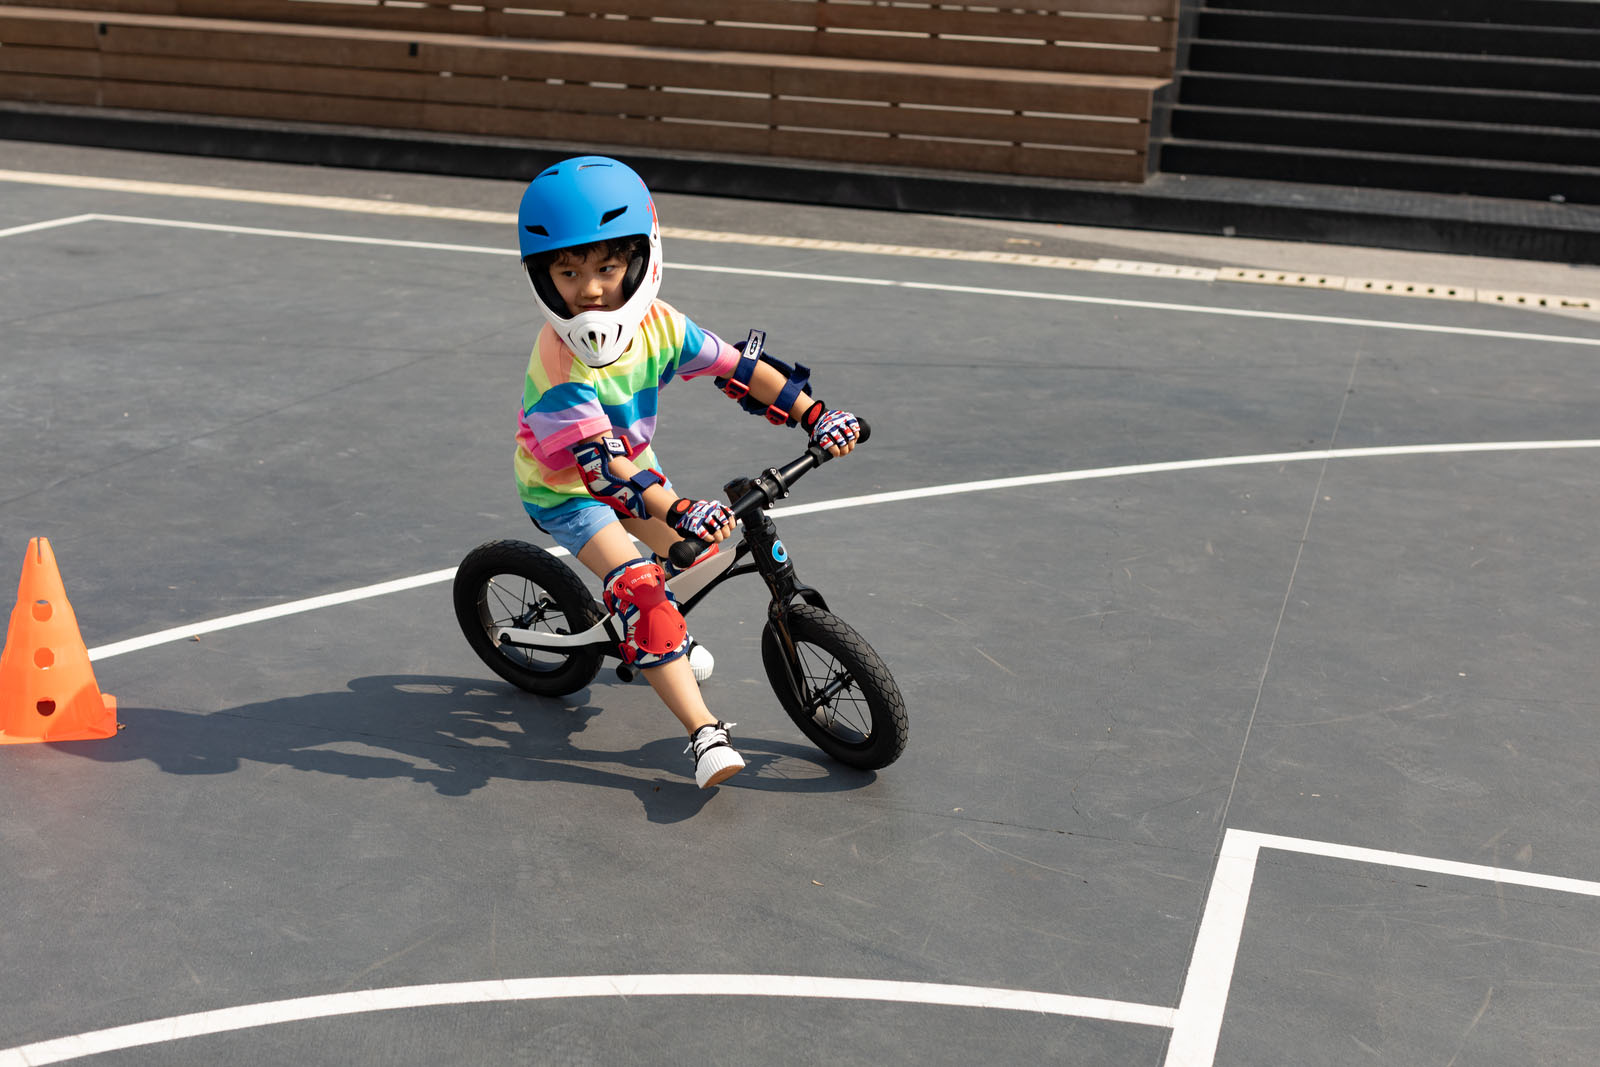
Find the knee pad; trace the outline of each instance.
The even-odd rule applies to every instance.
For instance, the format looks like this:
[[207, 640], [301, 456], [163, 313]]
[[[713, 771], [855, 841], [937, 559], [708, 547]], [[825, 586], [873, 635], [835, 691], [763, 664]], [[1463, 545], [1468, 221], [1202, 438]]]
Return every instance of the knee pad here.
[[625, 628], [619, 646], [624, 662], [643, 669], [658, 666], [683, 656], [687, 651], [686, 624], [673, 596], [666, 586], [666, 576], [660, 566], [644, 558], [639, 558], [614, 569], [605, 577], [603, 599], [608, 611], [618, 616]]

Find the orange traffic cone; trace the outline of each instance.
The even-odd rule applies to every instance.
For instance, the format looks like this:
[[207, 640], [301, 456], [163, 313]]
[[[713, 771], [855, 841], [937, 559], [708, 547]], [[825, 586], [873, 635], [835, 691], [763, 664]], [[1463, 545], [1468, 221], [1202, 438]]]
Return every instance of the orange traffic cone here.
[[40, 537], [30, 542], [3, 651], [0, 655], [0, 744], [94, 739], [114, 736], [118, 729], [115, 697], [101, 694], [48, 540]]

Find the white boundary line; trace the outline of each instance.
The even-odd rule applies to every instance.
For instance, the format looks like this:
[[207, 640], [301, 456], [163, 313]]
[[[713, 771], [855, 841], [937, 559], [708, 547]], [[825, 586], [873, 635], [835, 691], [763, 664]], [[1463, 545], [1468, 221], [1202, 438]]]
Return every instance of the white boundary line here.
[[[1241, 466], [1281, 464], [1319, 460], [1472, 453], [1592, 449], [1600, 448], [1600, 439], [1583, 440], [1470, 443], [1371, 447], [1260, 454], [1098, 468], [951, 484], [864, 495], [770, 509], [772, 517], [797, 516], [851, 508], [961, 494], [1138, 475]], [[204, 634], [449, 581], [457, 569], [453, 567], [177, 627], [89, 649], [91, 662]]]
[[515, 257], [518, 250], [499, 247], [446, 243], [292, 230], [111, 214], [98, 213], [86, 217], [92, 220], [254, 236], [274, 237], [325, 242], [505, 256]]
[[1415, 323], [1348, 317], [1234, 308], [984, 287], [835, 275], [672, 263], [672, 269], [801, 280], [890, 287], [972, 295], [1002, 297], [1192, 313], [1218, 316], [1350, 326], [1501, 339], [1600, 347], [1600, 338]]
[[[1323, 272], [1233, 266], [1205, 267], [1104, 258], [1088, 259], [1028, 253], [957, 249], [663, 227], [662, 237], [679, 240], [1029, 267], [1176, 278], [1212, 283], [1240, 282], [1339, 291], [1356, 291], [1366, 295], [1447, 297], [1538, 310], [1554, 308], [1595, 309], [1598, 301], [1585, 297], [1522, 293], [1433, 282], [1348, 278]], [[316, 209], [380, 215], [508, 225], [516, 221], [515, 213], [337, 196], [292, 193], [42, 172], [0, 170], [0, 181], [102, 191]]]
[[1260, 851], [1270, 849], [1457, 877], [1600, 898], [1600, 882], [1526, 872], [1312, 840], [1230, 829], [1225, 834], [1176, 1017], [1164, 1067], [1211, 1067], [1214, 1061]]
[[[673, 261], [670, 269], [791, 280], [799, 280], [993, 297], [1037, 300], [1242, 318], [1311, 323], [1556, 344], [1567, 344], [1600, 348], [1600, 337], [1550, 334], [1258, 310], [1009, 289], [867, 277], [692, 264]], [[73, 222], [91, 220], [339, 243], [506, 256], [516, 255], [515, 249], [228, 225], [113, 214], [97, 214], [75, 218]]]
[[690, 996], [846, 999], [1022, 1011], [1172, 1029], [1164, 1067], [1212, 1067], [1261, 849], [1269, 849], [1600, 898], [1599, 882], [1229, 828], [1225, 834], [1178, 1008], [1023, 990], [927, 983], [782, 975], [684, 974], [575, 976], [437, 984], [354, 991], [224, 1008], [121, 1026], [0, 1050], [0, 1067], [28, 1067], [199, 1036], [336, 1016], [447, 1005], [603, 997]]
[[900, 490], [773, 509], [772, 516], [808, 514], [846, 508], [976, 492], [1137, 475], [1242, 466], [1281, 464], [1321, 460], [1493, 452], [1533, 451], [1600, 448], [1600, 438], [1550, 441], [1482, 442], [1366, 447], [1301, 451], [1208, 458], [1078, 470]]
[[102, 217], [93, 213], [42, 221], [13, 227], [0, 231], [1, 238], [86, 222], [98, 220]]
[[[1225, 836], [1178, 1008], [1025, 991], [920, 983], [791, 976], [731, 975], [654, 975], [569, 977], [403, 987], [302, 998], [196, 1013], [0, 1050], [0, 1066], [43, 1064], [188, 1037], [306, 1019], [421, 1006], [574, 997], [676, 995], [840, 998], [1030, 1011], [1173, 1028], [1166, 1067], [1208, 1067], [1213, 1063], [1260, 849], [1269, 848], [1600, 897], [1600, 883], [1230, 829]], [[794, 515], [943, 495], [1138, 474], [1323, 459], [1475, 452], [1600, 447], [1600, 440], [1401, 446], [1278, 453], [1094, 469], [930, 487], [775, 509], [773, 515]], [[1600, 346], [1598, 339], [1266, 312], [879, 279], [676, 264], [681, 269], [1206, 313]], [[92, 661], [176, 640], [447, 581], [456, 569], [448, 569], [170, 629], [91, 650]], [[10, 228], [1, 237], [97, 220], [325, 241], [504, 255], [503, 249], [87, 213]], [[0, 170], [0, 180], [27, 180]]]
[[0, 169], [0, 181], [97, 191], [329, 210], [368, 214], [501, 224], [516, 222], [516, 215], [512, 213], [453, 208], [360, 198], [280, 192], [59, 173], [23, 171]]
[[579, 976], [439, 984], [356, 991], [226, 1008], [111, 1028], [0, 1051], [0, 1067], [27, 1067], [186, 1038], [291, 1022], [362, 1013], [447, 1005], [573, 998], [667, 996], [766, 997], [864, 1000], [1022, 1011], [1170, 1028], [1174, 1010], [1157, 1006], [1018, 990], [926, 983], [779, 975], [706, 974]]
[[[1405, 446], [1313, 451], [1216, 458], [1074, 471], [928, 487], [773, 509], [773, 516], [808, 514], [866, 505], [972, 492], [1139, 474], [1252, 464], [1297, 462], [1322, 459], [1459, 452], [1597, 447], [1597, 442], [1583, 440]], [[683, 264], [675, 264], [678, 269], [843, 283], [885, 286], [1261, 318], [1267, 318], [1599, 346], [1600, 339], [1586, 338], [1232, 309], [880, 279]], [[454, 568], [183, 626], [89, 650], [91, 662], [216, 631], [450, 580]], [[93, 213], [36, 223], [0, 232], [0, 236], [92, 221], [98, 221], [342, 243], [496, 255], [515, 254], [503, 248], [287, 230], [121, 215]], [[0, 181], [14, 173], [0, 170]]]
[[380, 583], [342, 592], [328, 594], [181, 626], [91, 649], [88, 654], [91, 662], [223, 630], [408, 590], [451, 580], [458, 568], [452, 567], [446, 569]]

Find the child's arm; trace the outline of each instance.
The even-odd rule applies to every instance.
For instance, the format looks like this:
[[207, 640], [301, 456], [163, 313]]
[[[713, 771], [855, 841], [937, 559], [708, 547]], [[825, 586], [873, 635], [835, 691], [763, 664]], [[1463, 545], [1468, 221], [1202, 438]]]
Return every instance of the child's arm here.
[[[859, 432], [853, 416], [847, 413], [829, 410], [802, 388], [798, 393], [786, 413], [788, 417], [805, 429], [834, 456], [844, 455], [853, 450]], [[783, 371], [766, 362], [758, 362], [750, 378], [748, 395], [763, 404], [770, 405], [778, 399], [790, 379]], [[842, 425], [825, 427], [835, 433], [825, 443], [819, 432], [825, 429], [822, 423], [830, 417], [843, 415], [844, 419], [835, 418], [830, 421]], [[845, 419], [850, 423], [849, 432], [842, 432]]]
[[721, 501], [681, 498], [666, 486], [660, 472], [642, 468], [632, 462], [621, 442], [607, 431], [585, 439], [571, 447], [590, 495], [627, 517], [660, 519], [682, 534], [695, 536], [707, 541], [722, 541], [732, 533], [732, 514]]
[[718, 339], [716, 343], [724, 350], [713, 365], [716, 385], [728, 396], [738, 401], [744, 410], [763, 415], [775, 425], [799, 425], [810, 435], [812, 442], [836, 457], [851, 452], [860, 435], [860, 422], [848, 411], [829, 408], [810, 394], [810, 370], [798, 363], [792, 367], [762, 351], [765, 335], [763, 331], [752, 330], [746, 342], [731, 347]]

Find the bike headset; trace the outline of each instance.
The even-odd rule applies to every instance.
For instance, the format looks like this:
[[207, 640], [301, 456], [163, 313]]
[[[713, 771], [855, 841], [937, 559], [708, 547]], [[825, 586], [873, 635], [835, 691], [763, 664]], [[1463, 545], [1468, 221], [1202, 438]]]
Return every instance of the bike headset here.
[[[623, 355], [660, 290], [662, 262], [659, 226], [652, 198], [642, 179], [624, 163], [598, 155], [568, 159], [541, 172], [526, 188], [517, 213], [522, 264], [544, 317], [583, 364], [596, 369], [610, 365]], [[572, 316], [546, 269], [535, 258], [564, 249], [627, 238], [644, 238], [644, 253], [631, 258], [623, 279], [623, 306], [615, 311], [586, 311]]]

